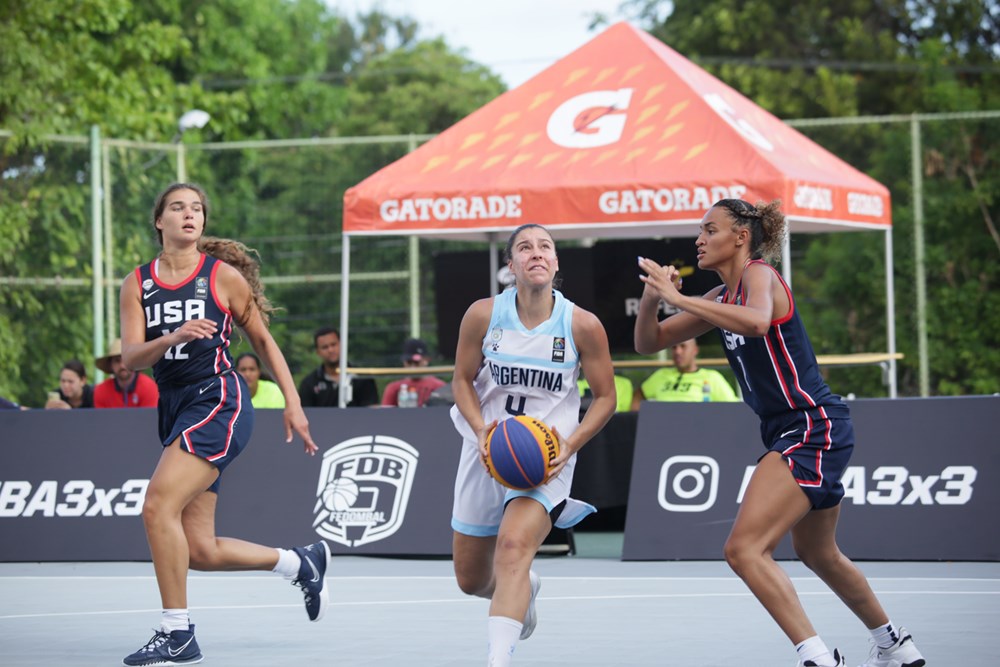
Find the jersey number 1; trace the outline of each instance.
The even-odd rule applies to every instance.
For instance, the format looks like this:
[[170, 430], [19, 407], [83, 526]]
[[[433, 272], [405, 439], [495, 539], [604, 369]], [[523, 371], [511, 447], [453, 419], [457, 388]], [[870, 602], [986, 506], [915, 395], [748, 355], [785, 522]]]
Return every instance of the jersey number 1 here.
[[[188, 342], [185, 342], [178, 345], [168, 348], [164, 354], [164, 358], [168, 360], [184, 360], [190, 358], [187, 353], [182, 352], [182, 348], [186, 346]], [[163, 336], [172, 333], [168, 330], [162, 330]]]

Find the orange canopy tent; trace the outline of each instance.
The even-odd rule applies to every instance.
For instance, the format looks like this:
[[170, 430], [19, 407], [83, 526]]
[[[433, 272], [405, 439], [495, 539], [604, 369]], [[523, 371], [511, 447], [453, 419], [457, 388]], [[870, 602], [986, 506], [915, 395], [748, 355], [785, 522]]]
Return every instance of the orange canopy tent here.
[[[872, 229], [885, 231], [890, 353], [894, 353], [891, 252], [891, 210], [888, 189], [829, 152], [650, 35], [623, 22], [613, 26], [516, 89], [507, 92], [410, 153], [347, 190], [344, 199], [344, 248], [343, 302], [348, 298], [349, 239], [353, 235], [412, 235], [497, 241], [523, 222], [540, 222], [558, 238], [695, 237], [701, 217], [716, 200], [733, 197], [751, 201], [781, 199], [791, 233]], [[343, 308], [341, 325], [346, 341], [347, 309]], [[895, 395], [895, 367], [890, 376], [890, 395]], [[790, 281], [787, 245], [783, 268]]]

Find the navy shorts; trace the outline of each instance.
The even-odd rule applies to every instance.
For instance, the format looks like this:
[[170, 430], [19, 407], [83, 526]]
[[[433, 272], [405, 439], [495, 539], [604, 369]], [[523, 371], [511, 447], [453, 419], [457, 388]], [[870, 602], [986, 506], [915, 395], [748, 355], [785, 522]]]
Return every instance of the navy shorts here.
[[783, 416], [779, 419], [764, 420], [761, 424], [761, 433], [768, 451], [778, 451], [787, 462], [796, 481], [809, 499], [813, 509], [825, 509], [839, 505], [845, 492], [841, 481], [851, 456], [854, 445], [854, 430], [850, 417], [830, 417], [824, 408], [820, 407]]
[[240, 453], [249, 441], [253, 430], [254, 415], [250, 393], [245, 381], [238, 372], [229, 372], [186, 387], [161, 387], [158, 409], [160, 439], [165, 448], [179, 437], [181, 449], [202, 458], [218, 467], [220, 476], [208, 490], [218, 493], [222, 472]]

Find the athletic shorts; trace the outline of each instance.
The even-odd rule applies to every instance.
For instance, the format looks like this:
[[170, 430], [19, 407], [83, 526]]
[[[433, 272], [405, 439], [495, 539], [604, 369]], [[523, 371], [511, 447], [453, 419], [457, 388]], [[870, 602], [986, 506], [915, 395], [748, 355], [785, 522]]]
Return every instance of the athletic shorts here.
[[186, 387], [161, 387], [158, 409], [159, 415], [159, 435], [164, 448], [180, 437], [180, 448], [206, 460], [218, 468], [220, 476], [208, 490], [218, 493], [222, 472], [240, 453], [249, 441], [253, 430], [254, 415], [250, 393], [245, 381], [238, 372], [229, 372]]
[[465, 439], [463, 445], [455, 485], [452, 521], [451, 525], [455, 532], [476, 537], [497, 536], [506, 504], [516, 497], [529, 497], [540, 503], [550, 515], [557, 511], [552, 523], [557, 527], [563, 529], [571, 527], [596, 510], [593, 506], [569, 497], [576, 457], [570, 460], [556, 479], [533, 489], [524, 491], [508, 489], [494, 480], [481, 465], [477, 441]]
[[787, 462], [796, 481], [809, 499], [814, 509], [825, 509], [839, 505], [845, 492], [841, 481], [851, 456], [854, 445], [854, 430], [850, 418], [828, 418], [823, 408], [816, 408], [775, 419], [762, 421], [761, 432], [768, 450], [779, 452]]

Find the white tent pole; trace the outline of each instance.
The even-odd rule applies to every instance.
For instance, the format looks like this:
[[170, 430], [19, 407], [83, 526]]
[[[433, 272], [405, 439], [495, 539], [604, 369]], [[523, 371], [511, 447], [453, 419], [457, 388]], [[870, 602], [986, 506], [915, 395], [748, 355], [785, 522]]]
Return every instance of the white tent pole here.
[[499, 263], [497, 257], [497, 244], [495, 231], [488, 234], [489, 244], [489, 254], [490, 280], [491, 280], [489, 293], [491, 296], [497, 294], [501, 291], [497, 277], [499, 269]]
[[[410, 303], [410, 336], [416, 338], [420, 338], [419, 289], [419, 241], [417, 236], [411, 236], [409, 240], [409, 281]], [[417, 149], [417, 139], [411, 132], [408, 143], [408, 152], [411, 153]]]
[[417, 236], [411, 236], [409, 239], [409, 286], [410, 308], [410, 333], [411, 337], [420, 338], [420, 312], [419, 305], [420, 299], [419, 286], [419, 240]]
[[341, 408], [346, 407], [346, 397], [348, 384], [345, 380], [347, 376], [348, 341], [349, 313], [349, 283], [350, 261], [350, 237], [343, 233], [341, 255], [342, 259], [341, 282], [340, 353], [340, 368], [338, 390], [338, 403]]
[[913, 184], [912, 206], [913, 210], [915, 269], [916, 310], [918, 343], [919, 380], [920, 397], [928, 397], [930, 392], [928, 353], [928, 340], [926, 314], [926, 283], [922, 169], [921, 127], [919, 119], [914, 115], [911, 121], [911, 173]]
[[[894, 298], [894, 279], [892, 231], [891, 225], [885, 232], [885, 252], [887, 338], [888, 352], [890, 356], [896, 353], [895, 311]], [[889, 398], [897, 398], [897, 362], [895, 358], [890, 358], [888, 372]]]
[[792, 285], [790, 250], [790, 232], [786, 232], [782, 244], [781, 256], [782, 268], [782, 277], [790, 289]]
[[[104, 329], [104, 312], [105, 308], [103, 284], [104, 269], [103, 256], [102, 198], [103, 194], [101, 146], [100, 128], [92, 124], [90, 136], [91, 178], [91, 218], [92, 252], [92, 300], [93, 312], [92, 345], [94, 358], [99, 358], [105, 354]], [[95, 375], [99, 379], [104, 378], [99, 368]]]

